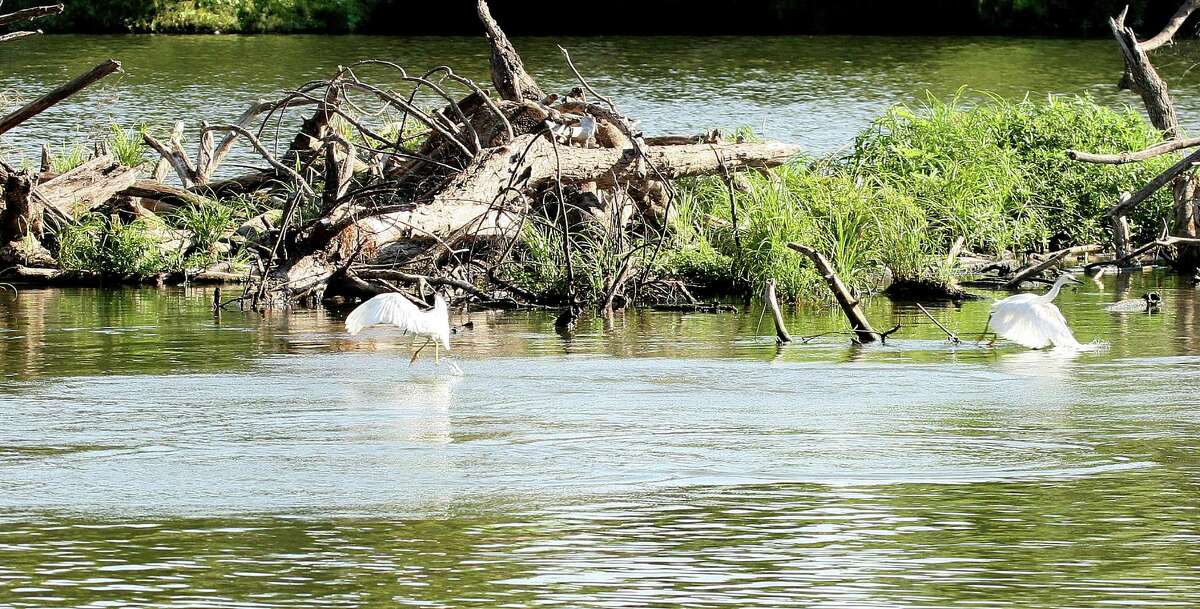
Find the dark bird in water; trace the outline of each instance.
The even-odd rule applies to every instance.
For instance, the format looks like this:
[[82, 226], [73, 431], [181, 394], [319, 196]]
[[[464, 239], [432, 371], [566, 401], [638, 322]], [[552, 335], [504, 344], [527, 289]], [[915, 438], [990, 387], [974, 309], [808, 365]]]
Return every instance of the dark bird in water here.
[[1154, 313], [1159, 312], [1162, 302], [1161, 296], [1156, 292], [1150, 292], [1145, 294], [1140, 298], [1123, 300], [1107, 306], [1106, 310], [1112, 312], [1135, 312]]

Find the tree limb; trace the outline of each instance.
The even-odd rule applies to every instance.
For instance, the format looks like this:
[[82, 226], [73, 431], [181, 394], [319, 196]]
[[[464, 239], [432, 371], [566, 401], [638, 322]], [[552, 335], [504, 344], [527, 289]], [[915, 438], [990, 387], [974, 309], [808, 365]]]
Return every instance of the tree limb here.
[[4, 15], [0, 15], [0, 27], [2, 27], [20, 21], [32, 20], [43, 17], [62, 13], [65, 7], [62, 3], [55, 5], [32, 7], [23, 9]]
[[493, 84], [503, 99], [514, 101], [528, 100], [537, 102], [546, 97], [535, 80], [525, 71], [523, 63], [515, 48], [492, 16], [486, 0], [477, 0], [477, 14], [485, 29], [491, 48], [491, 73]]
[[1187, 170], [1200, 161], [1200, 149], [1193, 152], [1157, 176], [1127, 199], [1122, 201], [1107, 213], [1111, 217], [1125, 215], [1134, 207], [1152, 195], [1156, 191], [1172, 181], [1175, 177]]
[[1182, 4], [1160, 32], [1151, 38], [1139, 44], [1142, 51], [1151, 51], [1171, 42], [1175, 34], [1193, 12], [1200, 7], [1200, 0], [1188, 0]]
[[4, 133], [91, 85], [108, 75], [119, 70], [121, 66], [120, 62], [111, 59], [81, 75], [0, 119], [0, 134]]
[[1200, 137], [1175, 140], [1171, 140], [1154, 145], [1139, 151], [1127, 152], [1112, 154], [1094, 153], [1072, 150], [1067, 150], [1066, 155], [1072, 160], [1082, 162], [1102, 164], [1124, 164], [1142, 161], [1183, 149], [1200, 146]]

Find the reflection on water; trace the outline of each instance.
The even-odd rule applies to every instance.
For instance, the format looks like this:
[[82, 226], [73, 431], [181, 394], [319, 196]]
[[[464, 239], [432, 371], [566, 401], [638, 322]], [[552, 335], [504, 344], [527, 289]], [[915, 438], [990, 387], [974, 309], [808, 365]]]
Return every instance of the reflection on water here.
[[[441, 607], [613, 606], [1042, 607], [1129, 605], [1192, 607], [1200, 603], [1200, 458], [1200, 345], [1196, 345], [1196, 287], [1169, 276], [1140, 273], [1063, 293], [1059, 303], [1080, 341], [1109, 341], [1105, 351], [1077, 353], [948, 343], [914, 306], [873, 300], [867, 314], [904, 327], [888, 345], [852, 347], [838, 334], [777, 349], [755, 311], [717, 315], [626, 313], [607, 334], [598, 320], [568, 339], [555, 334], [547, 313], [471, 313], [476, 328], [454, 337], [451, 357], [465, 372], [458, 377], [426, 361], [414, 366], [388, 331], [352, 340], [340, 330], [341, 311], [264, 316], [231, 312], [213, 320], [207, 290], [25, 290], [0, 301], [0, 605], [214, 607], [414, 605]], [[989, 301], [930, 310], [946, 326], [968, 338], [983, 328]], [[794, 335], [817, 335], [842, 328], [836, 312], [806, 307], [787, 319]], [[1164, 295], [1159, 315], [1112, 314], [1103, 306], [1150, 289]]]

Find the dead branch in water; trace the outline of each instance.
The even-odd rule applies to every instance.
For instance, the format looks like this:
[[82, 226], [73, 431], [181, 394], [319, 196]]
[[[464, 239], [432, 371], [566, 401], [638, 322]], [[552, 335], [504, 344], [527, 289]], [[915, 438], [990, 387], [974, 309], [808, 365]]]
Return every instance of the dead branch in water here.
[[764, 295], [764, 299], [771, 312], [776, 331], [777, 340], [781, 343], [788, 343], [792, 340], [785, 323], [777, 300], [775, 288], [776, 284], [774, 279], [767, 279]]
[[886, 339], [887, 336], [899, 329], [899, 325], [886, 332], [882, 333], [875, 331], [861, 309], [860, 302], [851, 292], [835, 271], [831, 263], [823, 254], [808, 246], [796, 243], [788, 243], [786, 247], [803, 254], [812, 260], [820, 275], [825, 280], [850, 324], [857, 342], [864, 344]]

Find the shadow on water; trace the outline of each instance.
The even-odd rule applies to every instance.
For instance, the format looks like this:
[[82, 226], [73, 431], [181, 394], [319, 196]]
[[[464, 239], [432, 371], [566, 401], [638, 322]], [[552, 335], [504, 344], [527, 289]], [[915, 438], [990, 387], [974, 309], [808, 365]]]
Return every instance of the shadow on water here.
[[[386, 329], [345, 337], [339, 314], [320, 311], [263, 317], [232, 312], [213, 320], [208, 290], [25, 290], [0, 301], [0, 581], [0, 605], [49, 607], [111, 603], [158, 607], [418, 604], [447, 607], [535, 606], [785, 606], [928, 607], [967, 604], [1024, 608], [1132, 604], [1193, 606], [1200, 602], [1200, 520], [1196, 513], [1200, 388], [1195, 287], [1166, 275], [1138, 274], [1063, 293], [1060, 304], [1080, 341], [1107, 340], [1108, 350], [1075, 354], [950, 343], [913, 305], [873, 299], [868, 316], [904, 327], [889, 344], [855, 348], [837, 334], [778, 349], [755, 310], [717, 316], [629, 312], [606, 333], [599, 320], [585, 320], [569, 339], [554, 333], [553, 315], [526, 312], [472, 313], [475, 329], [455, 336], [451, 355], [464, 372], [460, 377], [425, 361], [409, 367], [407, 343]], [[941, 323], [968, 338], [983, 327], [990, 301], [930, 308]], [[843, 328], [837, 311], [807, 306], [787, 316], [793, 335], [816, 335]], [[1151, 289], [1164, 294], [1164, 311], [1157, 315], [1108, 313], [1104, 305]]]

